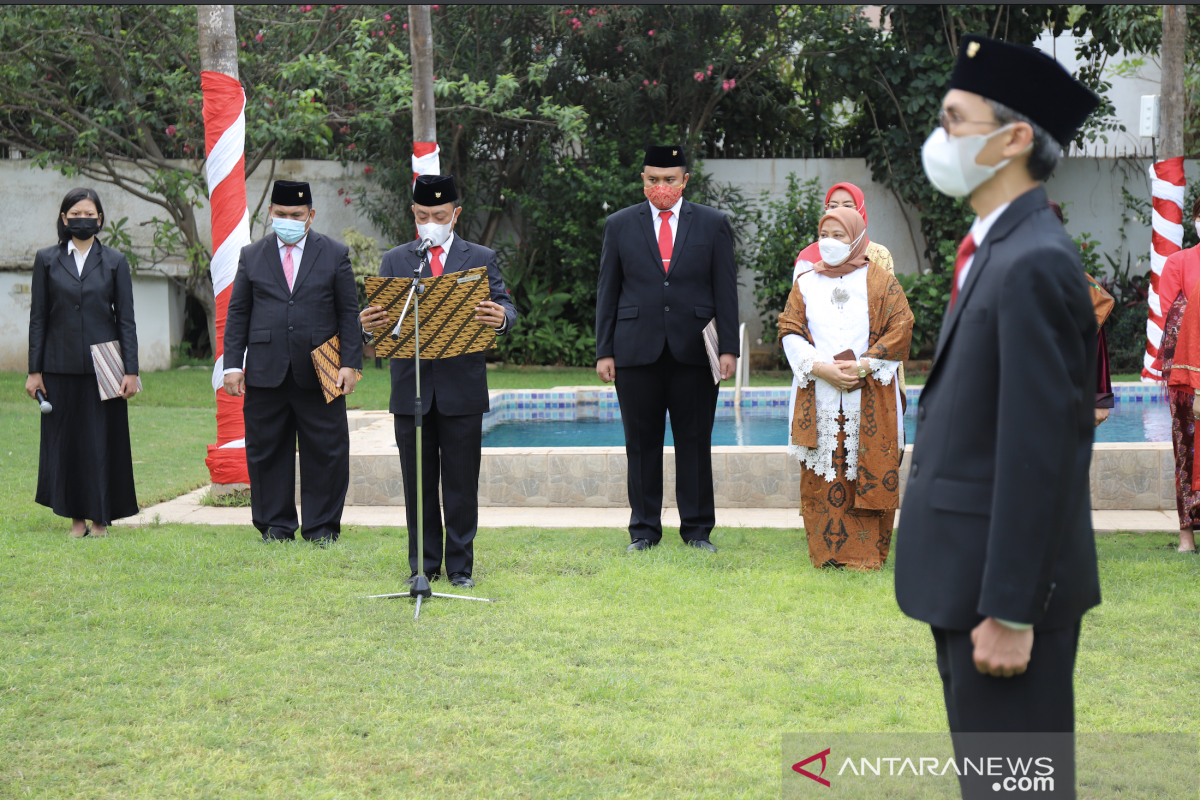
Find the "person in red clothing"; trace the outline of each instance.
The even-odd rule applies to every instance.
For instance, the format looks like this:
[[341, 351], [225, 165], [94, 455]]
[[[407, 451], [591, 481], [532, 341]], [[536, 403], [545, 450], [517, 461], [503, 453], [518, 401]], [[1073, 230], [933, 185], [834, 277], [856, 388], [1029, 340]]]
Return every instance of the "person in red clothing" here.
[[[1176, 494], [1180, 525], [1179, 552], [1196, 552], [1194, 531], [1200, 526], [1200, 477], [1196, 474], [1195, 455], [1196, 418], [1200, 413], [1197, 400], [1200, 388], [1200, 313], [1200, 303], [1189, 303], [1189, 299], [1195, 296], [1200, 278], [1200, 245], [1175, 253], [1166, 260], [1159, 283], [1161, 304], [1171, 303], [1166, 317], [1162, 342], [1154, 366], [1162, 371], [1162, 377], [1168, 388], [1168, 397], [1172, 419], [1172, 440], [1176, 466]], [[1200, 197], [1192, 207], [1193, 222], [1200, 232]]]

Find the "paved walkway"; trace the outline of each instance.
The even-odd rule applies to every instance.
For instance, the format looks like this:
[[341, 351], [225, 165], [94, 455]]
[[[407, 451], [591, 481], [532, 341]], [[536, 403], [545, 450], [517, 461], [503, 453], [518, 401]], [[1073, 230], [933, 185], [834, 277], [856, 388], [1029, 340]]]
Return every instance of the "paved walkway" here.
[[[479, 512], [479, 527], [582, 528], [586, 527], [625, 528], [629, 521], [629, 510], [620, 508], [594, 508], [480, 507]], [[199, 499], [209, 490], [205, 487], [175, 499], [146, 509], [137, 516], [117, 521], [118, 526], [139, 526], [155, 522], [238, 526], [251, 527], [251, 516], [249, 507], [229, 508], [202, 506]], [[1093, 523], [1097, 533], [1109, 533], [1118, 531], [1141, 532], [1177, 532], [1177, 519], [1174, 513], [1159, 511], [1093, 511]], [[800, 528], [801, 522], [798, 509], [774, 508], [716, 508], [717, 527], [739, 527]], [[342, 518], [343, 525], [370, 527], [404, 527], [404, 510], [403, 506], [346, 506]], [[678, 509], [666, 508], [663, 514], [664, 526], [679, 527]]]

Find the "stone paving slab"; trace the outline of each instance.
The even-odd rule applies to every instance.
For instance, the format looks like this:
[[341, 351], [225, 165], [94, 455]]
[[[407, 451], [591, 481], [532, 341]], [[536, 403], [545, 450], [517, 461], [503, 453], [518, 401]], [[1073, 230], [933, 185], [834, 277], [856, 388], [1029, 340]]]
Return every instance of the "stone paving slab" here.
[[[480, 507], [479, 512], [479, 527], [596, 528], [625, 528], [629, 520], [628, 508], [506, 507]], [[204, 506], [199, 503], [209, 487], [204, 487], [175, 499], [146, 509], [136, 516], [114, 522], [119, 526], [141, 526], [157, 522], [251, 527], [251, 513], [249, 507], [227, 508]], [[1176, 513], [1153, 510], [1094, 510], [1093, 523], [1097, 533], [1123, 532], [1176, 532], [1178, 528]], [[759, 527], [798, 529], [802, 526], [798, 508], [716, 508], [717, 526], [726, 528]], [[404, 506], [346, 506], [342, 518], [343, 525], [370, 527], [404, 527]], [[668, 527], [679, 527], [678, 509], [666, 508], [663, 512], [663, 524]]]

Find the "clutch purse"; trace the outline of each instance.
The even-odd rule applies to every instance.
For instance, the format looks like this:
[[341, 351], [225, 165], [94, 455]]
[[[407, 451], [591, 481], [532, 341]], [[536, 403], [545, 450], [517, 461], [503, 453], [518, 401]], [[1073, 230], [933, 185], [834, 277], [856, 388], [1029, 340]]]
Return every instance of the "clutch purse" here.
[[[125, 374], [119, 341], [117, 340], [91, 345], [91, 352], [101, 400], [104, 401], [120, 397], [121, 391], [120, 387]], [[139, 392], [144, 390], [139, 376], [137, 380], [137, 388]]]
[[[858, 361], [852, 350], [848, 349], [832, 357], [836, 361]], [[857, 382], [849, 387], [846, 391], [851, 392], [863, 389], [867, 384], [866, 378], [860, 378]]]
[[[333, 337], [311, 352], [314, 366], [326, 404], [345, 394], [343, 390], [337, 386], [338, 375], [340, 368], [340, 340], [338, 334]], [[360, 380], [362, 376], [361, 370], [356, 370], [357, 375]]]
[[1108, 292], [1090, 275], [1085, 275], [1088, 281], [1091, 299], [1093, 304], [1098, 328], [1102, 327], [1111, 313], [1115, 304], [1115, 298]]

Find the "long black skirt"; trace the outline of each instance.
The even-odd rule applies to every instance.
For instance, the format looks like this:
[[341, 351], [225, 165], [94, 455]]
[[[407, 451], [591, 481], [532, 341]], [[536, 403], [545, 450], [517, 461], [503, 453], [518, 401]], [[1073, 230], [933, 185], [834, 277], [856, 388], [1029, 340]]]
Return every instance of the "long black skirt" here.
[[41, 416], [40, 456], [36, 502], [50, 508], [59, 516], [93, 521], [107, 525], [113, 520], [135, 515], [138, 511], [132, 465], [127, 400], [118, 398], [101, 402], [96, 377], [92, 374], [43, 373], [43, 379], [53, 412]]

